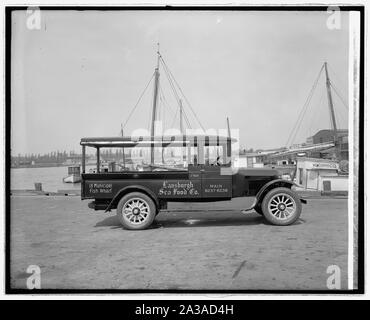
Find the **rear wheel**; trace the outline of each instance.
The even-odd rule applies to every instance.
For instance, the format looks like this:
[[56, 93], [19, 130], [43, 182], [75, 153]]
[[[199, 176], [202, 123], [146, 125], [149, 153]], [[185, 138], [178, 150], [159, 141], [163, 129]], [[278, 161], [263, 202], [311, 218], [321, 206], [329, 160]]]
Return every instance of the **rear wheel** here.
[[290, 189], [281, 187], [273, 189], [267, 193], [262, 202], [262, 208], [263, 214], [267, 220], [271, 223], [275, 225], [289, 225], [295, 222], [300, 216], [302, 207], [299, 199], [296, 193]]
[[152, 223], [156, 215], [157, 210], [156, 206], [151, 198], [145, 194], [138, 192], [132, 192], [122, 197], [118, 204], [117, 209], [117, 216], [120, 222], [124, 228], [132, 230], [140, 230], [148, 228]]

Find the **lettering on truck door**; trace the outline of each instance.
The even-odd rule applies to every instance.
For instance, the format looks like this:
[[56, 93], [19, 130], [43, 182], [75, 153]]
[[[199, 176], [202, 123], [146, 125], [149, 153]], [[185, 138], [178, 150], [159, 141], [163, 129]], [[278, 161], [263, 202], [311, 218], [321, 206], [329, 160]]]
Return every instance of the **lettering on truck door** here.
[[202, 198], [231, 198], [232, 194], [232, 175], [221, 175], [221, 167], [217, 166], [206, 166], [202, 172]]

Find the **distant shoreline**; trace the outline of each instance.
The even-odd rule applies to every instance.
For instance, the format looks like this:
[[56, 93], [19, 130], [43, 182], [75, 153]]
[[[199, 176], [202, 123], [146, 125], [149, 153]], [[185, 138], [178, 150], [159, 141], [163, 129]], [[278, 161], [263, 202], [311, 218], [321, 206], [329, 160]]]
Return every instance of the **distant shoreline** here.
[[65, 167], [79, 165], [77, 164], [54, 164], [46, 163], [48, 164], [43, 164], [25, 165], [11, 166], [11, 169], [15, 169], [32, 168], [39, 168], [56, 167]]

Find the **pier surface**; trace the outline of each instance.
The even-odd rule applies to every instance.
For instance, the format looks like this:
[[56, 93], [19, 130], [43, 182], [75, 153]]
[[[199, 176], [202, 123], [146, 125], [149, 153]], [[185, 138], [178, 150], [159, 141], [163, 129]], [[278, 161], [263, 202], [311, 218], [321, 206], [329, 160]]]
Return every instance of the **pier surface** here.
[[264, 218], [253, 212], [244, 216], [239, 210], [245, 208], [252, 199], [239, 198], [229, 202], [194, 204], [169, 204], [169, 210], [158, 215], [153, 228], [142, 231], [129, 231], [122, 229], [114, 213], [95, 212], [87, 208], [87, 201], [81, 201], [79, 197], [31, 196], [13, 195], [11, 201], [11, 288], [26, 288], [28, 265], [38, 265], [41, 270], [41, 287], [53, 289], [160, 289], [175, 290], [179, 289], [218, 290], [288, 289], [292, 290], [327, 289], [327, 266], [336, 265], [341, 269], [341, 289], [347, 289], [347, 199], [310, 199], [303, 209], [301, 219], [294, 225], [283, 227], [269, 225]]

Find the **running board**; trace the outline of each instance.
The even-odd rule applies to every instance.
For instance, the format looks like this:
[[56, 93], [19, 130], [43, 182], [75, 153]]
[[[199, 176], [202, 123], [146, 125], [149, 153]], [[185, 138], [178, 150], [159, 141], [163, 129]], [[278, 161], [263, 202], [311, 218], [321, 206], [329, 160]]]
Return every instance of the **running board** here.
[[253, 211], [253, 208], [248, 208], [240, 211], [242, 212], [240, 213], [245, 214], [249, 214], [252, 209]]
[[240, 211], [242, 212], [240, 213], [247, 214], [249, 213], [249, 211], [253, 210], [257, 203], [257, 199], [255, 199], [253, 203], [250, 207]]

